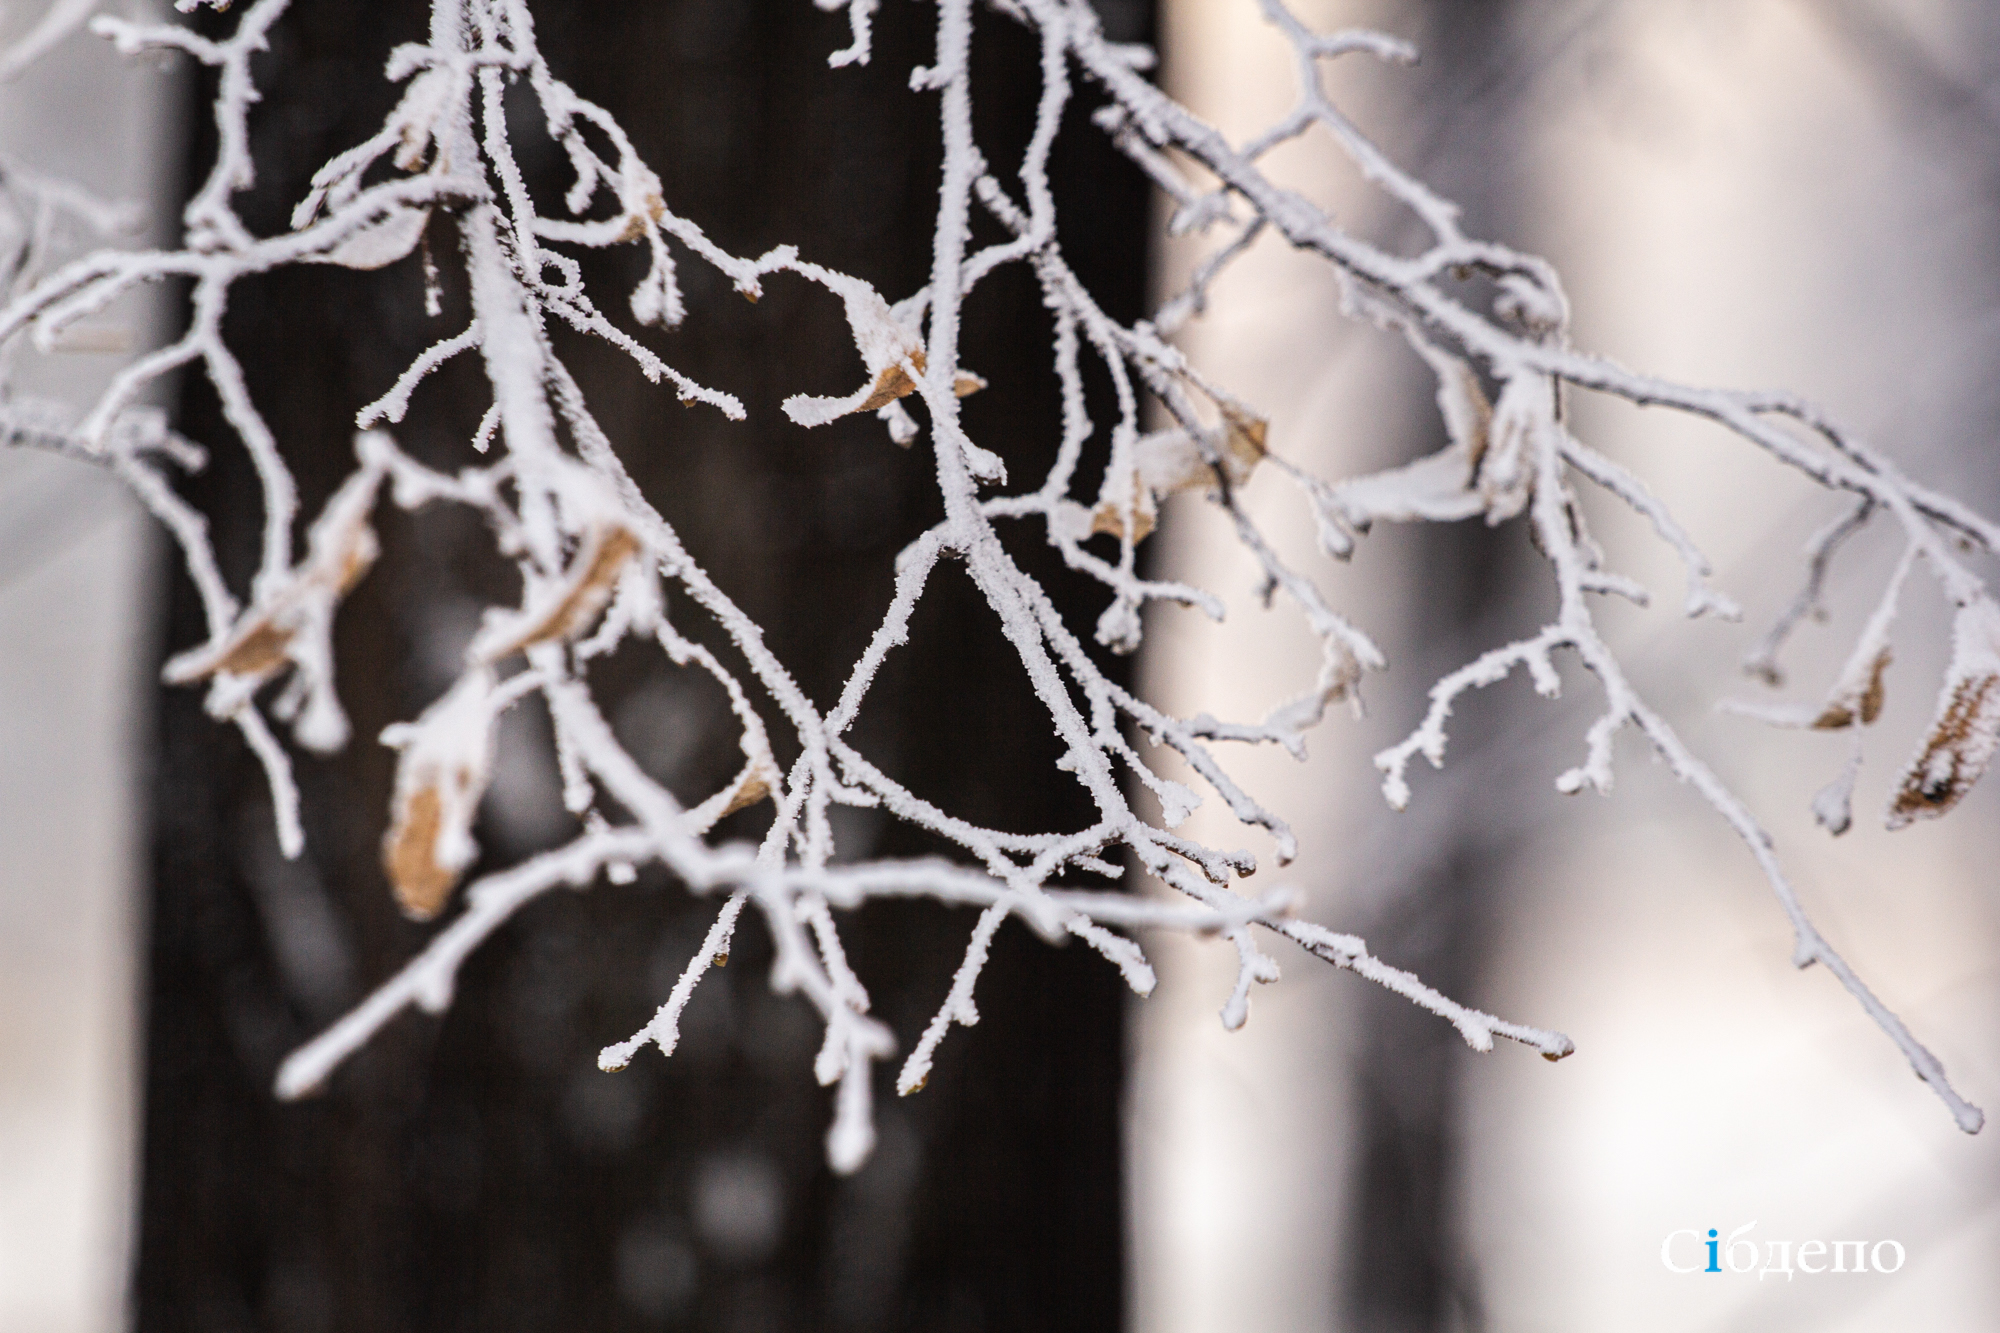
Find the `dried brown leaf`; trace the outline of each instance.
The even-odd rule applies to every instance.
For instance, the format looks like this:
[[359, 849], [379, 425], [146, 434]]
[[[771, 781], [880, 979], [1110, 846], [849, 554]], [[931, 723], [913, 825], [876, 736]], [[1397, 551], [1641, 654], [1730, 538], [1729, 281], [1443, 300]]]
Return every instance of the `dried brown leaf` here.
[[2000, 741], [2000, 611], [1982, 597], [1962, 607], [1954, 620], [1953, 649], [1936, 715], [1919, 751], [1906, 768], [1888, 809], [1886, 827], [1897, 830], [1919, 819], [1940, 817], [1958, 803], [1985, 772]]
[[[1127, 508], [1107, 499], [1099, 503], [1090, 513], [1090, 532], [1123, 538], [1127, 531], [1126, 519]], [[1143, 541], [1156, 527], [1156, 515], [1153, 504], [1131, 506], [1131, 540], [1135, 543]]]
[[1813, 729], [1836, 730], [1852, 726], [1858, 718], [1862, 725], [1872, 725], [1878, 718], [1885, 699], [1885, 673], [1893, 658], [1891, 646], [1883, 644], [1857, 678], [1842, 681], [1830, 696], [1822, 710], [1810, 724]]
[[1250, 414], [1231, 404], [1221, 404], [1221, 413], [1226, 427], [1223, 456], [1224, 469], [1232, 485], [1243, 484], [1267, 452], [1268, 421]]
[[337, 602], [358, 583], [375, 561], [380, 550], [362, 503], [340, 510], [330, 503], [328, 512], [315, 527], [309, 554], [276, 593], [244, 611], [223, 639], [172, 658], [163, 669], [163, 679], [170, 684], [189, 684], [224, 674], [259, 682], [274, 676], [292, 661], [292, 646], [311, 603], [326, 599]]
[[[223, 672], [245, 677], [267, 677], [288, 662], [288, 649], [295, 632], [272, 623], [269, 611], [246, 616], [217, 659], [205, 670], [186, 679], [197, 679]], [[186, 683], [178, 678], [172, 683]]]
[[636, 241], [646, 235], [648, 230], [648, 216], [655, 225], [666, 217], [666, 206], [661, 195], [655, 192], [647, 195], [644, 202], [645, 214], [635, 212], [628, 215], [626, 225], [618, 238], [620, 242]]
[[723, 818], [755, 804], [771, 795], [771, 789], [762, 773], [752, 772], [744, 777], [728, 804], [722, 811]]
[[383, 860], [397, 903], [406, 916], [416, 920], [430, 920], [438, 914], [458, 881], [460, 872], [440, 864], [436, 854], [437, 840], [443, 826], [443, 799], [437, 787], [426, 785], [395, 802], [393, 823], [383, 842]]
[[474, 669], [412, 724], [399, 724], [384, 733], [384, 741], [401, 748], [391, 805], [391, 823], [382, 841], [382, 863], [399, 907], [410, 919], [430, 920], [443, 909], [459, 879], [478, 854], [471, 828], [491, 775], [494, 675], [490, 669]]
[[554, 593], [541, 599], [546, 605], [534, 611], [524, 610], [525, 625], [518, 624], [501, 634], [498, 641], [477, 648], [476, 659], [490, 663], [540, 643], [575, 640], [591, 627], [607, 606], [628, 563], [644, 549], [639, 537], [620, 523], [605, 521], [590, 527]]
[[[916, 386], [900, 361], [884, 365], [874, 380], [869, 397], [862, 402], [857, 411], [877, 410], [913, 392]], [[923, 373], [926, 365], [924, 353], [921, 348], [912, 348], [907, 358], [918, 373]]]
[[1233, 404], [1221, 403], [1223, 425], [1219, 469], [1205, 459], [1201, 449], [1185, 431], [1175, 428], [1150, 433], [1135, 442], [1128, 471], [1108, 475], [1096, 505], [1090, 512], [1089, 532], [1124, 537], [1129, 529], [1132, 542], [1144, 540], [1156, 527], [1159, 501], [1188, 489], [1245, 484], [1266, 453], [1268, 423]]

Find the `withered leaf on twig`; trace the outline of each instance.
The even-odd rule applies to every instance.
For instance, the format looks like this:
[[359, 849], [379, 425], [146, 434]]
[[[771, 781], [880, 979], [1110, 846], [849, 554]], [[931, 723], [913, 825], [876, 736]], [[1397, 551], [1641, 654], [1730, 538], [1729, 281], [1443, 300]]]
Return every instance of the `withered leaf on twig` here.
[[491, 669], [477, 668], [469, 673], [414, 723], [395, 726], [384, 732], [383, 741], [401, 749], [392, 801], [392, 821], [382, 843], [382, 861], [399, 907], [412, 919], [427, 920], [436, 916], [479, 849], [470, 831], [492, 771], [494, 710], [490, 699], [496, 682]]
[[[861, 388], [843, 397], [791, 396], [782, 406], [789, 419], [812, 428], [860, 411], [877, 411], [916, 391], [911, 371], [923, 375], [928, 364], [922, 343], [873, 289], [861, 283], [821, 275], [842, 296], [849, 325], [869, 379]], [[961, 368], [954, 374], [954, 393], [962, 398], [986, 386], [982, 377]]]
[[[900, 360], [881, 367], [871, 383], [869, 395], [852, 411], [870, 411], [877, 410], [913, 392], [916, 386]], [[927, 366], [922, 348], [912, 348], [907, 353], [908, 361], [918, 374], [922, 374]]]
[[436, 786], [422, 786], [394, 804], [392, 825], [383, 842], [383, 862], [399, 907], [414, 920], [428, 920], [436, 916], [458, 880], [459, 872], [441, 865], [434, 851], [444, 823], [443, 798]]
[[722, 812], [723, 817], [746, 809], [771, 795], [771, 788], [763, 773], [750, 769], [736, 785], [734, 793]]
[[1096, 506], [1090, 511], [1088, 532], [1120, 536], [1126, 533], [1129, 513], [1132, 542], [1144, 540], [1156, 527], [1159, 502], [1180, 491], [1227, 482], [1231, 487], [1245, 484], [1266, 453], [1267, 422], [1234, 405], [1223, 404], [1219, 475], [1206, 459], [1198, 442], [1178, 426], [1144, 435], [1132, 447], [1130, 468], [1107, 475]]
[[[872, 380], [868, 396], [850, 412], [878, 410], [914, 392], [917, 387], [899, 360], [884, 366]], [[957, 397], [966, 397], [987, 386], [984, 377], [962, 369], [954, 374], [954, 392]], [[921, 375], [926, 369], [925, 353], [921, 347], [914, 347], [908, 353], [909, 364]]]
[[468, 650], [474, 661], [490, 663], [543, 642], [574, 641], [593, 625], [608, 605], [626, 568], [644, 549], [640, 538], [622, 523], [607, 519], [590, 525], [562, 576], [530, 595], [521, 610], [496, 616]]
[[1897, 830], [1919, 819], [1939, 817], [1956, 805], [1986, 771], [2000, 738], [2000, 610], [1982, 596], [1962, 606], [1954, 618], [1952, 654], [1934, 718], [1920, 750], [1906, 768], [1888, 809], [1886, 827]]
[[307, 556], [251, 606], [242, 612], [226, 634], [168, 660], [161, 676], [170, 685], [216, 680], [226, 687], [210, 704], [226, 713], [241, 705], [257, 688], [291, 667], [298, 673], [277, 710], [282, 717], [296, 711], [295, 733], [302, 744], [327, 752], [344, 744], [348, 727], [333, 692], [330, 637], [334, 610], [377, 559], [380, 548], [368, 519], [381, 473], [364, 465], [335, 493], [309, 531]]
[[1854, 725], [1857, 720], [1864, 726], [1871, 725], [1877, 720], [1885, 699], [1885, 673], [1893, 658], [1892, 648], [1886, 642], [1879, 645], [1873, 655], [1852, 665], [1831, 693], [1820, 713], [1812, 720], [1811, 727], [1820, 730], [1838, 730]]
[[1353, 553], [1355, 536], [1368, 532], [1376, 521], [1404, 522], [1419, 521], [1454, 522], [1489, 511], [1494, 498], [1477, 484], [1488, 447], [1494, 414], [1475, 373], [1464, 361], [1417, 340], [1412, 344], [1438, 377], [1436, 400], [1448, 433], [1445, 447], [1404, 465], [1353, 478], [1334, 486], [1316, 486], [1311, 490], [1323, 550], [1343, 560]]
[[272, 594], [245, 610], [227, 633], [219, 639], [170, 659], [162, 676], [170, 684], [190, 684], [223, 673], [262, 681], [289, 662], [288, 648], [300, 627], [301, 613], [309, 602], [343, 597], [369, 569], [380, 552], [364, 506], [351, 503], [360, 498], [348, 490], [363, 479], [371, 499], [375, 478], [358, 474], [330, 502], [312, 531], [308, 556]]

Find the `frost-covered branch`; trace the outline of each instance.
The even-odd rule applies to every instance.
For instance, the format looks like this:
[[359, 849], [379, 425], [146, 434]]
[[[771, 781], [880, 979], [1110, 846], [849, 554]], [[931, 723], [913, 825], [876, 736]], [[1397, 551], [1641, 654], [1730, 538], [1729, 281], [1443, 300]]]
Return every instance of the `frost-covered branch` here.
[[[1083, 4], [1046, 0], [1036, 13], [1068, 25], [1078, 60], [1109, 89], [1119, 110], [1107, 117], [1137, 160], [1156, 176], [1172, 169], [1161, 152], [1176, 149], [1221, 183], [1207, 194], [1183, 182], [1174, 191], [1183, 200], [1234, 199], [1253, 210], [1253, 220], [1196, 272], [1194, 300], [1252, 227], [1266, 226], [1333, 263], [1351, 311], [1406, 336], [1436, 373], [1449, 444], [1437, 455], [1387, 474], [1333, 487], [1301, 477], [1315, 503], [1327, 553], [1343, 557], [1374, 520], [1511, 520], [1525, 509], [1556, 576], [1560, 606], [1556, 621], [1528, 639], [1496, 648], [1439, 681], [1419, 729], [1377, 757], [1392, 805], [1408, 802], [1407, 764], [1417, 753], [1441, 764], [1453, 703], [1523, 666], [1544, 696], [1560, 691], [1554, 650], [1573, 650], [1607, 691], [1607, 711], [1587, 730], [1585, 762], [1556, 779], [1561, 791], [1611, 787], [1613, 737], [1630, 725], [1743, 836], [1793, 924], [1797, 965], [1825, 962], [1971, 1133], [1984, 1118], [1950, 1086], [1939, 1063], [1862, 983], [1810, 922], [1771, 850], [1771, 840], [1744, 805], [1637, 695], [1592, 623], [1585, 593], [1616, 593], [1643, 601], [1644, 589], [1604, 566], [1567, 482], [1573, 470], [1634, 508], [1679, 553], [1688, 571], [1687, 614], [1737, 614], [1731, 601], [1708, 586], [1709, 564], [1665, 508], [1627, 471], [1576, 441], [1562, 424], [1563, 391], [1569, 386], [1710, 418], [1826, 487], [1856, 495], [1858, 507], [1813, 544], [1807, 589], [1750, 663], [1767, 678], [1783, 636], [1816, 599], [1834, 548], [1878, 512], [1889, 515], [1958, 609], [1950, 665], [1933, 725], [1906, 771], [1887, 816], [1891, 829], [1947, 811], [1983, 773], [2000, 738], [2000, 613], [1953, 547], [2000, 550], [2000, 528], [1957, 502], [1918, 486], [1824, 413], [1790, 396], [1691, 388], [1648, 377], [1573, 350], [1567, 340], [1568, 303], [1551, 269], [1538, 259], [1462, 236], [1455, 209], [1387, 162], [1327, 100], [1319, 61], [1352, 51], [1403, 61], [1414, 54], [1393, 41], [1315, 36], [1274, 0], [1263, 6], [1296, 51], [1302, 98], [1293, 113], [1240, 149], [1143, 81], [1097, 35]], [[1316, 125], [1325, 127], [1369, 179], [1426, 224], [1432, 241], [1415, 256], [1393, 255], [1341, 230], [1327, 215], [1265, 177], [1256, 164], [1263, 151]], [[1869, 724], [1879, 709], [1889, 620], [1907, 559], [1816, 727]], [[1500, 290], [1490, 314], [1467, 307], [1444, 281], [1469, 272], [1485, 274]], [[1821, 821], [1842, 830], [1854, 763], [1837, 781], [1838, 815]], [[1479, 376], [1501, 387], [1489, 407]], [[1227, 211], [1209, 204], [1204, 224]]]
[[[1275, 467], [1313, 508], [1326, 554], [1345, 558], [1374, 521], [1524, 520], [1537, 534], [1559, 591], [1554, 621], [1440, 679], [1418, 730], [1379, 757], [1392, 804], [1409, 800], [1409, 760], [1443, 761], [1454, 703], [1519, 667], [1552, 696], [1565, 649], [1599, 679], [1607, 701], [1562, 789], [1611, 787], [1613, 737], [1631, 726], [1745, 838], [1794, 925], [1799, 963], [1825, 962], [1972, 1130], [1980, 1116], [1810, 923], [1750, 813], [1638, 695], [1594, 626], [1589, 596], [1646, 592], [1604, 564], [1570, 487], [1579, 474], [1646, 519], [1687, 568], [1687, 613], [1735, 614], [1692, 539], [1633, 473], [1568, 434], [1562, 396], [1581, 388], [1708, 417], [1858, 505], [1812, 552], [1806, 607], [1851, 527], [1885, 515], [1962, 610], [1948, 696], [1896, 808], [1903, 819], [1948, 809], [1990, 758], [2000, 708], [2000, 620], [1953, 543], [1995, 547], [2000, 527], [1921, 487], [1813, 409], [1783, 397], [1688, 388], [1641, 376], [1569, 348], [1567, 299], [1545, 261], [1463, 235], [1455, 207], [1396, 166], [1336, 109], [1319, 79], [1323, 60], [1355, 55], [1406, 62], [1412, 50], [1376, 33], [1313, 34], [1275, 0], [1264, 10], [1293, 45], [1302, 91], [1295, 110], [1238, 147], [1150, 84], [1151, 52], [1106, 41], [1086, 0], [995, 0], [1040, 41], [1038, 123], [1019, 162], [992, 162], [974, 135], [970, 74], [974, 0], [939, 0], [936, 55], [910, 82], [936, 95], [945, 154], [928, 281], [900, 296], [779, 249], [732, 256], [679, 213], [614, 116], [568, 87], [540, 54], [526, 0], [434, 0], [427, 41], [395, 50], [384, 72], [404, 93], [377, 133], [323, 164], [282, 233], [255, 235], [232, 204], [252, 180], [253, 59], [295, 0], [253, 0], [226, 38], [101, 18], [94, 28], [127, 52], [176, 49], [215, 69], [218, 158], [187, 207], [178, 249], [95, 252], [6, 292], [0, 352], [49, 346], [128, 290], [176, 278], [189, 285], [186, 328], [127, 367], [77, 419], [0, 402], [6, 436], [114, 466], [175, 535], [208, 611], [208, 636], [167, 663], [168, 681], [204, 684], [210, 713], [239, 727], [267, 770], [284, 850], [300, 850], [298, 798], [273, 718], [310, 750], [348, 744], [330, 638], [342, 599], [377, 558], [376, 510], [460, 505], [478, 516], [522, 578], [519, 605], [490, 608], [455, 683], [422, 713], [380, 737], [400, 753], [382, 861], [402, 910], [419, 919], [457, 912], [401, 972], [283, 1066], [280, 1094], [307, 1092], [403, 1008], [447, 1005], [462, 960], [517, 909], [555, 886], [624, 881], [648, 864], [721, 901], [715, 921], [655, 1019], [599, 1058], [615, 1070], [652, 1043], [670, 1054], [687, 1002], [751, 907], [774, 941], [773, 986], [803, 996], [825, 1024], [815, 1077], [838, 1087], [828, 1153], [846, 1171], [869, 1152], [871, 1066], [895, 1050], [840, 942], [837, 914], [872, 898], [919, 896], [979, 909], [953, 982], [896, 1076], [900, 1093], [920, 1089], [950, 1028], [977, 1020], [975, 993], [996, 929], [1015, 916], [1046, 938], [1081, 937], [1145, 995], [1154, 976], [1130, 931], [1213, 933], [1235, 950], [1239, 968], [1221, 1017], [1239, 1027], [1255, 985], [1278, 978], [1270, 936], [1383, 985], [1447, 1019], [1480, 1051], [1504, 1036], [1558, 1059], [1569, 1039], [1466, 1008], [1369, 953], [1362, 940], [1293, 918], [1294, 895], [1241, 891], [1258, 858], [1175, 833], [1206, 794], [1272, 838], [1281, 865], [1297, 847], [1282, 818], [1229, 777], [1218, 743], [1276, 744], [1302, 755], [1304, 734], [1387, 661], [1263, 535], [1236, 494], [1259, 467]], [[806, 427], [872, 411], [901, 446], [927, 428], [944, 519], [897, 555], [893, 596], [830, 709], [819, 709], [626, 471], [550, 335], [555, 326], [605, 340], [689, 405], [741, 420], [745, 404], [667, 364], [630, 329], [693, 320], [677, 272], [704, 264], [753, 298], [767, 281], [804, 281], [840, 302], [862, 369], [852, 393], [782, 403]], [[1405, 339], [1438, 377], [1444, 448], [1378, 477], [1329, 481], [1286, 463], [1264, 420], [1167, 341], [1230, 263], [1266, 232], [1331, 263], [1351, 313]], [[296, 486], [222, 332], [234, 284], [297, 263], [376, 269], [406, 260], [433, 227], [456, 232], [472, 309], [356, 414], [355, 469], [310, 523], [295, 561]], [[942, 563], [959, 561], [991, 611], [1063, 750], [1056, 766], [1095, 806], [1087, 827], [1023, 833], [982, 828], [914, 794], [849, 738], [854, 721]], [[1117, 653], [1136, 649], [1152, 601], [1224, 614], [1211, 592], [1146, 576], [1137, 551], [1178, 491], [1199, 491], [1224, 510], [1273, 598], [1282, 593], [1323, 646], [1317, 678], [1258, 722], [1171, 717], [1111, 679], [998, 536], [1001, 523], [1027, 522], [1107, 599], [1094, 640]], [[1111, 319], [1062, 256], [1047, 163], [1079, 82], [1103, 102], [1095, 121], [1178, 204], [1173, 230], [1226, 234], [1150, 322]], [[740, 769], [690, 808], [648, 777], [611, 732], [586, 681], [587, 663], [629, 641], [721, 684], [739, 728]], [[1041, 284], [1062, 404], [1047, 472], [971, 438], [959, 401], [987, 384], [958, 358], [968, 296], [995, 271], [1017, 263]], [[159, 470], [202, 461], [138, 403], [150, 384], [176, 370], [206, 375], [263, 488], [262, 560], [243, 598], [221, 580], [202, 525]], [[458, 888], [479, 853], [474, 829], [502, 713], [538, 695], [552, 716], [565, 805], [584, 825], [574, 842]], [[1373, 247], [1264, 175], [1259, 160], [1279, 142], [1322, 129], [1430, 235], [1414, 256]], [[390, 436], [434, 371], [477, 357], [491, 401], [455, 472], [419, 465]], [[957, 847], [960, 860], [839, 862], [833, 807], [878, 808]], [[503, 105], [510, 87], [528, 90], [571, 181], [553, 215], [529, 192]], [[578, 252], [643, 246], [647, 271], [614, 316], [585, 285]], [[834, 68], [870, 59], [874, 0], [818, 0], [851, 22]], [[768, 801], [772, 820], [759, 846], [714, 843], [723, 816]], [[726, 652], [697, 645], [666, 614], [670, 598], [720, 629]], [[1111, 419], [1094, 418], [1082, 388], [1094, 364], [1115, 389]], [[1454, 274], [1487, 275], [1500, 294], [1491, 311], [1466, 305]], [[1179, 900], [1113, 888], [1129, 864], [1163, 883]], [[1200, 793], [1139, 749], [1140, 738], [1184, 761]], [[1085, 445], [1102, 431], [1110, 450], [1102, 476], [1082, 476]], [[1842, 725], [1866, 724], [1877, 672]], [[998, 222], [1003, 239], [977, 244], [974, 213]]]

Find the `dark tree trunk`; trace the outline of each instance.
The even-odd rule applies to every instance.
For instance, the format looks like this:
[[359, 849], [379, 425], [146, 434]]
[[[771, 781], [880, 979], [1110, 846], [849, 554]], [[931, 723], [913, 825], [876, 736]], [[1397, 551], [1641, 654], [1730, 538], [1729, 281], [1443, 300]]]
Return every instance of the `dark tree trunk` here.
[[[312, 1101], [281, 1106], [269, 1092], [277, 1062], [416, 952], [431, 931], [397, 916], [377, 862], [392, 760], [374, 737], [442, 692], [478, 606], [514, 595], [482, 529], [459, 515], [383, 507], [384, 558], [342, 607], [336, 649], [355, 740], [332, 760], [297, 755], [309, 847], [295, 863], [278, 854], [261, 773], [232, 731], [207, 719], [195, 692], [161, 698], [137, 1318], [142, 1333], [256, 1328], [310, 1333], [583, 1328], [1107, 1330], [1119, 1326], [1123, 1275], [1118, 1116], [1123, 1014], [1116, 973], [1084, 949], [1051, 950], [1006, 928], [979, 989], [980, 1027], [953, 1035], [923, 1095], [899, 1102], [880, 1073], [882, 1146], [860, 1174], [838, 1180], [823, 1165], [828, 1098], [809, 1073], [818, 1031], [802, 1001], [770, 994], [759, 930], [745, 925], [728, 969], [704, 982], [671, 1062], [649, 1051], [617, 1077], [596, 1072], [596, 1050], [645, 1023], [715, 911], [660, 876], [553, 896], [527, 909], [470, 961], [446, 1016], [401, 1018]], [[619, 115], [679, 209], [738, 254], [785, 242], [901, 297], [925, 280], [936, 179], [935, 97], [907, 91], [907, 69], [930, 58], [926, 7], [884, 7], [871, 68], [827, 71], [845, 24], [799, 0], [584, 1], [540, 7], [540, 43], [560, 76]], [[775, 280], [755, 307], [688, 263], [689, 322], [654, 341], [677, 366], [744, 399], [747, 425], [681, 406], [601, 348], [558, 343], [640, 483], [817, 701], [829, 702], [887, 600], [893, 553], [941, 515], [924, 442], [903, 452], [870, 417], [804, 433], [775, 410], [786, 393], [844, 391], [857, 368], [837, 306], [818, 290]], [[1092, 814], [1080, 787], [1048, 780], [1056, 743], [992, 617], [961, 574], [944, 571], [859, 724], [861, 746], [914, 789], [981, 823], [1024, 830], [1080, 827]], [[351, 420], [426, 343], [463, 327], [465, 295], [449, 281], [454, 234], [439, 220], [428, 238], [447, 274], [444, 315], [425, 318], [415, 259], [373, 275], [312, 268], [242, 285], [227, 328], [313, 512], [352, 465]], [[370, 133], [393, 98], [378, 74], [392, 44], [423, 39], [424, 5], [303, 1], [276, 27], [253, 123], [259, 178], [242, 209], [255, 230], [278, 231], [315, 165]], [[973, 297], [964, 356], [994, 387], [967, 403], [970, 427], [1026, 475], [1053, 452], [1057, 415], [1045, 316], [1031, 281], [1013, 271]], [[628, 651], [592, 677], [627, 743], [684, 799], [706, 795], [733, 769], [733, 741], [716, 692]], [[1078, 111], [1055, 168], [1071, 260], [1120, 316], [1134, 315], [1143, 289], [1146, 197]], [[850, 954], [906, 1049], [944, 994], [971, 917], [920, 904], [865, 909], [848, 928]], [[189, 378], [180, 424], [213, 458], [187, 491], [210, 516], [226, 573], [245, 587], [260, 514], [253, 480], [205, 382]], [[503, 736], [502, 769], [478, 829], [491, 868], [568, 835], [532, 713]], [[1032, 129], [1036, 52], [1025, 32], [982, 14], [977, 82], [981, 134], [1018, 147]], [[398, 441], [436, 466], [464, 466], [485, 387], [463, 360], [422, 390]], [[176, 651], [202, 635], [194, 590], [177, 575], [166, 637]], [[853, 823], [842, 836], [886, 855], [932, 850], [906, 830]], [[1022, 552], [1081, 624], [1101, 608], [1034, 552]], [[585, 265], [614, 294], [638, 276], [622, 253]], [[754, 810], [724, 834], [758, 832]]]

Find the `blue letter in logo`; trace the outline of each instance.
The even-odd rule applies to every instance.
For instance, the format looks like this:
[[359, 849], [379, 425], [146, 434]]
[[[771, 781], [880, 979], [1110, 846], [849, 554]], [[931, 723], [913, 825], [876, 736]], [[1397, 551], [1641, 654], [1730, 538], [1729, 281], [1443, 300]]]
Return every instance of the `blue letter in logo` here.
[[1704, 1272], [1715, 1273], [1722, 1271], [1718, 1263], [1718, 1242], [1716, 1238], [1718, 1234], [1717, 1229], [1709, 1229], [1708, 1233], [1709, 1239], [1707, 1244], [1709, 1263]]

